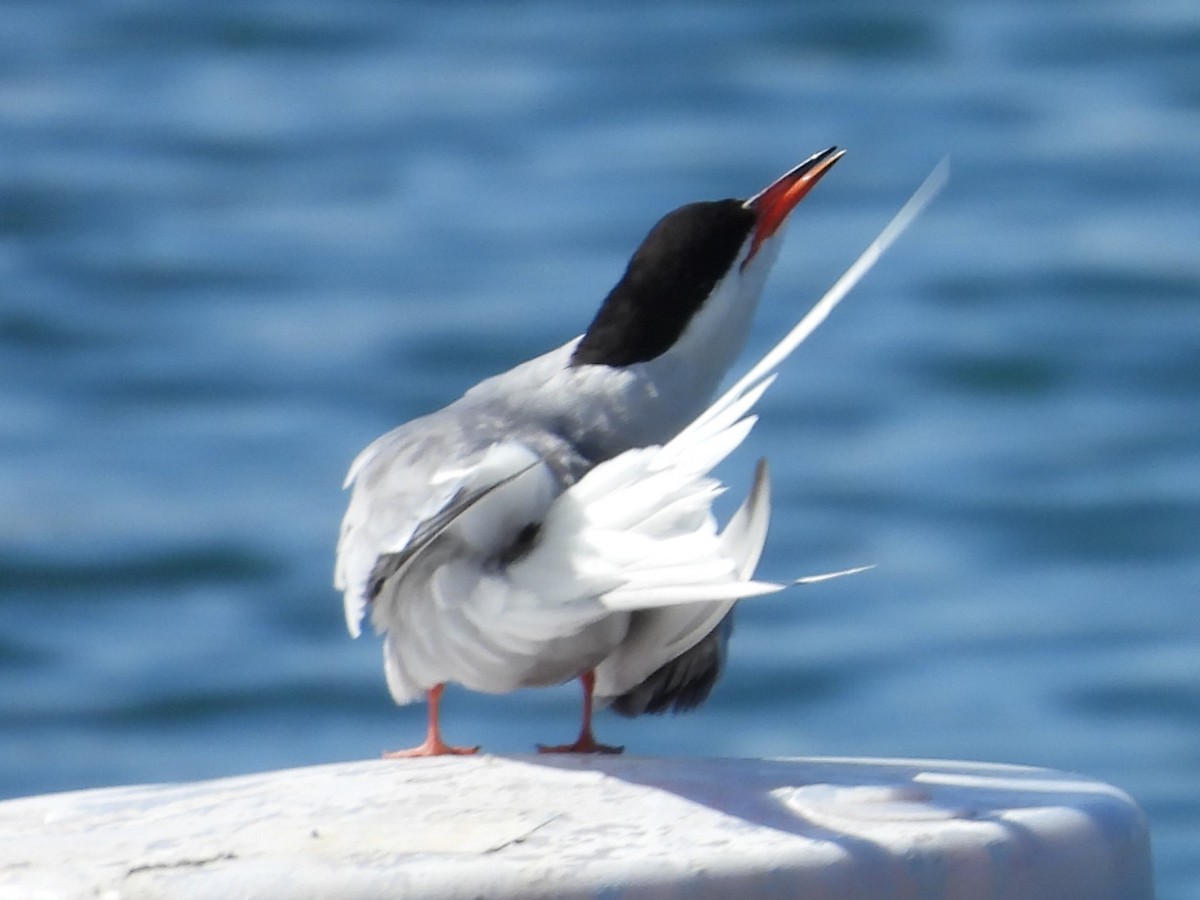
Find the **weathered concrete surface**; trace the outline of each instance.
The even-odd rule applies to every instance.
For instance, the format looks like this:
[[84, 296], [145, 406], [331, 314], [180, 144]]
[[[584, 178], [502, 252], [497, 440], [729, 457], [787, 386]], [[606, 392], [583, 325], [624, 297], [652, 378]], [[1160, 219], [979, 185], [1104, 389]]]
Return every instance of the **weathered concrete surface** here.
[[1114, 788], [1085, 778], [1041, 769], [939, 761], [823, 759], [747, 760], [610, 757], [485, 757], [357, 762], [267, 773], [191, 784], [126, 787], [26, 798], [0, 803], [0, 900], [11, 898], [364, 898], [715, 897], [871, 898], [1151, 900], [1149, 840], [1144, 818], [1129, 797]]

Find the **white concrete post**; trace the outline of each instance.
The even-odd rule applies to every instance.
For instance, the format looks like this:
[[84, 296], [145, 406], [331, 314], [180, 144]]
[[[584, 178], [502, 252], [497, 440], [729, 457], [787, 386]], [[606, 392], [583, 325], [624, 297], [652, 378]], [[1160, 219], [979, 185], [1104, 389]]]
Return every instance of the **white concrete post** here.
[[1147, 823], [1132, 800], [1117, 789], [1086, 778], [1041, 769], [944, 761], [824, 759], [741, 760], [616, 757], [483, 757], [357, 762], [274, 772], [191, 784], [125, 787], [25, 798], [0, 803], [0, 900], [49, 898], [267, 900], [410, 897], [437, 900], [477, 898], [732, 898], [1026, 900], [1152, 900]]

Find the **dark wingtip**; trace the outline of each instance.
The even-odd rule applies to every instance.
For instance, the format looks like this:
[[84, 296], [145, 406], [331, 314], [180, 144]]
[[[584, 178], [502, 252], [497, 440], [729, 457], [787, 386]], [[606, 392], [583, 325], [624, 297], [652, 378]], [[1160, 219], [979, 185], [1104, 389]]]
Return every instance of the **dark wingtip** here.
[[726, 616], [718, 626], [694, 646], [675, 659], [663, 665], [634, 688], [615, 699], [609, 707], [623, 717], [631, 718], [646, 714], [657, 715], [690, 711], [706, 700], [717, 682], [723, 669], [726, 642], [732, 629], [732, 616]]

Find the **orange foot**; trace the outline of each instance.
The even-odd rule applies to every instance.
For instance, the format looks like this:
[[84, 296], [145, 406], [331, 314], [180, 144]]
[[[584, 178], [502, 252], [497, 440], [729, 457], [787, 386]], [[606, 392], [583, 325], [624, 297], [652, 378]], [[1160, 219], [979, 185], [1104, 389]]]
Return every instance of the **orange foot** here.
[[428, 738], [421, 745], [408, 749], [382, 752], [382, 758], [391, 759], [429, 757], [449, 755], [471, 755], [478, 752], [479, 747], [463, 747], [449, 745], [442, 741], [440, 737]]
[[574, 743], [558, 745], [537, 745], [537, 753], [552, 753], [606, 754], [621, 754], [625, 747], [598, 743], [590, 733], [579, 737]]
[[471, 755], [477, 753], [480, 747], [458, 747], [447, 744], [441, 739], [439, 718], [440, 699], [445, 685], [439, 684], [427, 691], [428, 714], [426, 737], [421, 745], [409, 749], [383, 752], [381, 757], [390, 759], [429, 757], [451, 755]]

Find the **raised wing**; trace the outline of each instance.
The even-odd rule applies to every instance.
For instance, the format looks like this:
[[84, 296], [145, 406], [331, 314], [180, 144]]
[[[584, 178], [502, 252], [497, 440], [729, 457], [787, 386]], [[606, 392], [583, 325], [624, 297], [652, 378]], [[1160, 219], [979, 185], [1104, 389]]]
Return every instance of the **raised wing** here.
[[509, 567], [509, 575], [517, 586], [541, 596], [575, 599], [563, 594], [564, 585], [617, 582], [595, 599], [609, 612], [627, 612], [701, 601], [728, 600], [777, 591], [783, 586], [740, 578], [735, 560], [722, 546], [711, 511], [711, 502], [724, 488], [708, 473], [742, 441], [754, 423], [751, 417], [725, 418], [691, 441], [631, 450], [597, 465], [557, 499], [543, 522], [540, 540], [530, 553]]

